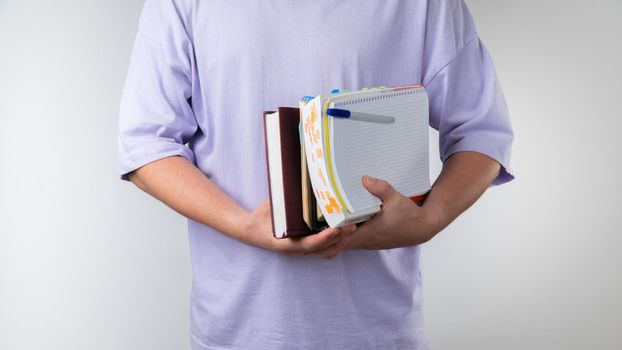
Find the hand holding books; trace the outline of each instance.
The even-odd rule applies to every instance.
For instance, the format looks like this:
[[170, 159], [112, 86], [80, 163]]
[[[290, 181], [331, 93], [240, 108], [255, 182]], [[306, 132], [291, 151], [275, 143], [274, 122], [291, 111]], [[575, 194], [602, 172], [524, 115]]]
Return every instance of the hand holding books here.
[[367, 191], [360, 181], [363, 175], [368, 174], [385, 179], [391, 183], [399, 193], [411, 198], [414, 202], [422, 200], [430, 189], [428, 155], [428, 104], [426, 91], [419, 84], [394, 88], [379, 88], [348, 93], [335, 92], [314, 97], [305, 97], [300, 103], [300, 110], [293, 108], [279, 108], [277, 112], [264, 112], [269, 187], [272, 206], [272, 219], [274, 236], [278, 238], [303, 236], [327, 226], [336, 227], [365, 221], [377, 214], [380, 210], [382, 202]]
[[338, 227], [345, 224], [363, 222], [376, 214], [380, 209], [381, 201], [369, 193], [361, 184], [361, 177], [366, 174], [385, 179], [399, 192], [408, 197], [420, 197], [430, 190], [429, 172], [428, 135], [429, 122], [427, 93], [421, 85], [409, 85], [393, 88], [377, 88], [345, 93], [322, 94], [314, 98], [304, 97], [300, 104], [302, 135], [309, 175], [317, 203], [329, 226]]
[[274, 239], [273, 233], [272, 218], [270, 207], [270, 202], [267, 198], [263, 203], [254, 210], [245, 220], [248, 224], [247, 233], [243, 240], [245, 243], [263, 248], [291, 256], [308, 255], [320, 258], [330, 259], [339, 254], [349, 243], [354, 232], [358, 228], [354, 224], [337, 228], [328, 228], [315, 234], [302, 237], [297, 237], [286, 239]]
[[382, 207], [378, 214], [359, 226], [357, 230], [344, 249], [361, 249], [370, 250], [389, 249], [416, 245], [427, 242], [440, 230], [438, 218], [430, 212], [429, 208], [415, 204], [411, 199], [402, 195], [397, 191], [386, 181], [365, 176], [362, 182], [363, 186], [372, 194], [382, 200]]

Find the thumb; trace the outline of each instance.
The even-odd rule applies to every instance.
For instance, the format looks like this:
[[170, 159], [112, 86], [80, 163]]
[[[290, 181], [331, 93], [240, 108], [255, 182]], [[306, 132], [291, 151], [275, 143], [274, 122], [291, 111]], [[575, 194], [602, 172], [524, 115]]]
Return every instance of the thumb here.
[[383, 203], [385, 203], [393, 196], [397, 195], [397, 192], [387, 181], [374, 178], [370, 176], [364, 175], [362, 181], [363, 185], [370, 193], [379, 198], [380, 198]]

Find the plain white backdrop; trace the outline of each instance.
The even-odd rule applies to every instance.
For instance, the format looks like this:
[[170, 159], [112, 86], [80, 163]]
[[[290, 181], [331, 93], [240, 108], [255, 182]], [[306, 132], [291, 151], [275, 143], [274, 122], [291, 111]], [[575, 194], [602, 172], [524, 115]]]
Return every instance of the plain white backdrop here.
[[[189, 349], [189, 297], [191, 277], [185, 219], [130, 185], [117, 179], [117, 112], [142, 0], [71, 0], [53, 1], [0, 0], [0, 349]], [[423, 248], [426, 318], [434, 349], [620, 349], [622, 318], [622, 230], [619, 225], [622, 195], [619, 134], [622, 129], [622, 0], [568, 1], [467, 0], [484, 41], [493, 57], [509, 105], [516, 134], [512, 163], [518, 179], [511, 184], [489, 190], [479, 202]], [[440, 171], [435, 132], [430, 132], [434, 176]]]

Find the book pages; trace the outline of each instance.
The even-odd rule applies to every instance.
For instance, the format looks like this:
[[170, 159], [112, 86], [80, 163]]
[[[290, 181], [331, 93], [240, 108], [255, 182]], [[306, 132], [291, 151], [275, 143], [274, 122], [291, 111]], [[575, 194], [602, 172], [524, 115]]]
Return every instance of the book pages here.
[[321, 118], [321, 104], [322, 96], [318, 96], [301, 108], [301, 119], [303, 131], [304, 146], [307, 159], [309, 174], [316, 199], [317, 204], [320, 208], [329, 226], [336, 227], [344, 222], [345, 217], [342, 209], [337, 202], [336, 195], [333, 188], [330, 184], [324, 154], [323, 140]]

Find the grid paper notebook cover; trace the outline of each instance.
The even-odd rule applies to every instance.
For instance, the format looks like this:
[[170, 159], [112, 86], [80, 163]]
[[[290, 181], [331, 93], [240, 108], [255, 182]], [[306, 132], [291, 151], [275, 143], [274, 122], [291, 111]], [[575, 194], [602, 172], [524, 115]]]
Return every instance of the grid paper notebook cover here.
[[[381, 201], [366, 190], [361, 183], [362, 175], [368, 175], [386, 180], [400, 193], [408, 197], [424, 194], [430, 190], [429, 168], [428, 133], [429, 117], [427, 92], [419, 84], [395, 88], [380, 88], [340, 94], [323, 94], [300, 106], [303, 126], [303, 136], [311, 180], [317, 201], [329, 225], [335, 227], [366, 220], [380, 209]], [[395, 122], [387, 124], [331, 117], [326, 113], [329, 108], [346, 109], [353, 113], [360, 112], [393, 117]]]

